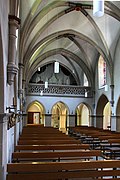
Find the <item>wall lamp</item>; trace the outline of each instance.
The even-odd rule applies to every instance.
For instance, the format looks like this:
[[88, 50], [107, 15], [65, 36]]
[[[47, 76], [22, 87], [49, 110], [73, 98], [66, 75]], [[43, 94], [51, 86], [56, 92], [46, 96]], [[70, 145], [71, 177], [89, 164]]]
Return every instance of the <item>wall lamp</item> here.
[[6, 111], [7, 110], [9, 109], [9, 113], [14, 113], [14, 112], [10, 110], [12, 109], [16, 109], [15, 105], [14, 107], [6, 107]]

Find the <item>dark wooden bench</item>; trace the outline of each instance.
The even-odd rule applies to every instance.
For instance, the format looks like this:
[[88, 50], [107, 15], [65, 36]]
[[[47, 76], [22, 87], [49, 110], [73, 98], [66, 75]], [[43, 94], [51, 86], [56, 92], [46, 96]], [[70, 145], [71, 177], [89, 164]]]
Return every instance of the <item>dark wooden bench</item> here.
[[112, 139], [108, 139], [108, 142], [111, 144], [116, 144], [114, 143], [119, 144], [120, 144], [120, 138], [116, 139], [118, 138], [114, 138]]
[[66, 140], [62, 139], [64, 140], [20, 140], [18, 141], [18, 145], [45, 145], [60, 144], [67, 144], [65, 145], [70, 144], [80, 144], [80, 141], [78, 140]]
[[67, 136], [50, 136], [46, 137], [40, 136], [31, 136], [33, 137], [29, 136], [21, 136], [20, 135], [19, 140], [63, 140], [61, 139], [66, 140], [72, 140], [73, 138], [66, 135]]
[[21, 163], [12, 163], [7, 165], [7, 172], [8, 172], [7, 176], [7, 180], [23, 180], [27, 179], [32, 180], [56, 180], [61, 179], [78, 178], [84, 180], [84, 178], [90, 180], [99, 178], [102, 179], [103, 177], [107, 177], [104, 179], [109, 180], [116, 180], [120, 179], [118, 176], [120, 176], [120, 161], [116, 160], [108, 160], [104, 161], [101, 160], [97, 161], [91, 161], [71, 162], [49, 162]]
[[88, 160], [94, 157], [96, 157], [96, 160], [97, 158], [102, 156], [101, 151], [97, 150], [88, 150], [84, 151], [82, 150], [78, 151], [74, 150], [75, 151], [61, 151], [57, 152], [59, 151], [49, 152], [15, 152], [12, 154], [12, 158], [13, 162], [28, 161], [33, 161], [33, 160], [35, 161], [48, 160], [46, 161], [50, 160], [54, 160], [58, 161], [63, 160], [70, 160], [77, 159], [75, 160], [84, 159], [84, 160], [88, 159]]
[[28, 134], [36, 132], [34, 133], [44, 133], [42, 132], [47, 133], [55, 133], [53, 134], [57, 133], [62, 134], [62, 132], [58, 130], [54, 129], [44, 128], [37, 129], [39, 128], [26, 128], [25, 130], [25, 127], [22, 131], [22, 133], [30, 133]]
[[83, 149], [85, 149], [83, 150], [89, 149], [89, 145], [87, 144], [67, 144], [67, 146], [65, 145], [18, 145], [15, 147], [15, 151], [27, 151], [29, 150], [34, 151], [53, 150], [53, 151], [58, 150], [75, 150], [80, 149], [78, 150]]
[[37, 137], [35, 136], [39, 137], [37, 136], [44, 137], [62, 137], [67, 136], [65, 134], [55, 133], [44, 133], [46, 132], [39, 133], [36, 132], [32, 133], [23, 133], [19, 136], [22, 137]]

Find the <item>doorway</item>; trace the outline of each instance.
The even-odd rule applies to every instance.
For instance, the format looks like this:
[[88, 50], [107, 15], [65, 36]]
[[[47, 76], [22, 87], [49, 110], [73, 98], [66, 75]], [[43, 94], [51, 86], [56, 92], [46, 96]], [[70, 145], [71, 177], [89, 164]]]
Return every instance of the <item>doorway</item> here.
[[102, 95], [99, 99], [97, 104], [96, 113], [96, 127], [100, 128], [107, 129], [109, 128], [110, 130], [110, 126], [111, 112], [111, 107], [110, 103], [108, 99], [105, 95]]
[[28, 124], [44, 124], [45, 114], [44, 106], [40, 103], [37, 101], [32, 102], [31, 104], [29, 104], [27, 112], [28, 112]]

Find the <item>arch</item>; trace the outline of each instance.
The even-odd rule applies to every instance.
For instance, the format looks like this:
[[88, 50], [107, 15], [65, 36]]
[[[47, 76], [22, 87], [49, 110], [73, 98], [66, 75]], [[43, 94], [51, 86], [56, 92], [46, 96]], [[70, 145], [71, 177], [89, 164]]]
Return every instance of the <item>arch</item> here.
[[120, 97], [119, 97], [116, 108], [116, 131], [120, 132]]
[[4, 101], [5, 103], [4, 98], [4, 81], [5, 83], [4, 78], [4, 71], [3, 58], [4, 60], [3, 55], [3, 43], [2, 39], [1, 26], [0, 27], [0, 68], [1, 66], [0, 75], [0, 86], [1, 84], [0, 93], [0, 113], [3, 113], [4, 111]]
[[103, 129], [111, 129], [111, 119], [110, 121], [111, 117], [111, 105], [109, 101], [105, 106], [103, 112]]
[[55, 127], [59, 128], [62, 132], [66, 132], [67, 124], [68, 117], [69, 111], [69, 109], [65, 103], [61, 101], [57, 102], [52, 106], [51, 111], [51, 124], [54, 128]]
[[[53, 4], [53, 8], [50, 9], [48, 5], [48, 7], [46, 7], [46, 13], [40, 12], [39, 11], [39, 16], [36, 16], [37, 17], [33, 17], [36, 18], [30, 22], [32, 23], [28, 25], [30, 25], [27, 32], [27, 35], [24, 34], [26, 33], [22, 33], [21, 35], [22, 39], [24, 39], [25, 42], [25, 39], [29, 39], [26, 37], [29, 36], [35, 25], [35, 23], [37, 24], [39, 20], [39, 17], [40, 15], [41, 17], [44, 16], [47, 12], [48, 14], [50, 10], [58, 6], [59, 8], [60, 4]], [[104, 46], [104, 47], [106, 50], [107, 52], [108, 50], [108, 48], [105, 42], [105, 40], [100, 31], [100, 30], [97, 25], [91, 17], [85, 10], [85, 9], [82, 11], [81, 11], [91, 23], [96, 30], [99, 36], [101, 41], [103, 42]], [[45, 24], [45, 27], [43, 29], [44, 32], [45, 28], [47, 28], [51, 23], [60, 17], [66, 14], [65, 12], [72, 12], [70, 11], [64, 11], [62, 12], [61, 12], [51, 20], [47, 23], [47, 27], [46, 26]], [[110, 61], [110, 65], [112, 66], [112, 61], [110, 55], [108, 55], [110, 56], [106, 58], [107, 60], [107, 61], [109, 60]], [[41, 34], [40, 30], [37, 34], [36, 40], [37, 38], [38, 40], [39, 34]], [[21, 42], [21, 47], [25, 46], [23, 44], [26, 42], [22, 43]], [[25, 28], [24, 26], [23, 30], [24, 32], [27, 27]], [[31, 49], [29, 50], [33, 49], [29, 47], [28, 49]], [[67, 4], [67, 6], [69, 5], [71, 4]], [[29, 16], [27, 19], [28, 21]], [[73, 8], [72, 11], [74, 10]], [[84, 10], [84, 14], [83, 12]], [[86, 15], [87, 13], [87, 17]], [[21, 52], [20, 54], [22, 54]], [[110, 68], [111, 71], [111, 67]], [[26, 27], [26, 24], [25, 25]]]
[[[63, 49], [57, 49], [56, 52], [53, 50], [52, 50], [48, 52], [47, 51], [47, 56], [49, 57], [53, 55], [58, 54], [66, 55], [66, 54], [78, 64], [84, 72], [85, 74], [86, 72], [86, 76], [88, 79], [89, 85], [93, 87], [94, 87], [93, 76], [93, 72], [91, 72], [87, 65], [86, 66], [85, 62], [80, 59], [81, 58], [71, 52], [67, 50]], [[41, 60], [41, 63], [46, 57], [46, 53], [38, 57], [37, 58], [32, 65], [32, 67], [29, 67], [29, 70], [27, 65], [27, 67], [25, 67], [24, 72], [24, 80], [25, 78], [27, 83], [28, 83], [30, 79], [32, 73], [33, 74], [35, 72], [36, 68]], [[33, 70], [34, 68], [34, 72]]]
[[45, 109], [42, 103], [41, 103], [36, 100], [32, 102], [28, 105], [27, 109], [28, 117], [28, 122], [27, 120], [28, 124], [44, 124], [45, 114]]
[[[31, 67], [29, 67], [29, 65], [32, 66], [32, 69], [35, 69], [39, 63], [41, 61], [44, 59], [57, 53], [57, 54], [61, 54], [69, 58], [68, 59], [70, 62], [70, 58], [74, 60], [81, 68], [82, 69], [86, 69], [85, 72], [90, 84], [94, 87], [93, 76], [93, 71], [91, 67], [90, 67], [88, 63], [84, 63], [86, 62], [83, 60], [79, 58], [81, 57], [77, 57], [77, 55], [64, 49], [60, 48], [56, 50], [50, 50], [47, 52], [43, 54], [38, 53], [38, 56], [35, 56], [34, 54], [34, 59], [32, 59], [32, 62], [29, 62], [33, 54], [39, 50], [40, 50], [40, 47], [43, 43], [45, 46], [50, 43], [49, 42], [52, 38], [52, 42], [54, 39], [55, 41], [58, 36], [61, 38], [64, 36], [68, 36], [72, 37], [73, 36], [80, 39], [85, 41], [95, 48], [99, 53], [100, 54], [101, 54], [105, 61], [106, 61], [112, 83], [112, 64], [110, 60], [101, 48], [93, 41], [89, 38], [84, 35], [73, 30], [69, 29], [70, 30], [62, 30], [57, 33], [54, 33], [46, 37], [36, 44], [33, 48], [28, 48], [32, 50], [28, 53], [26, 54], [29, 54], [27, 58], [24, 55], [24, 66], [25, 64], [24, 73], [24, 80], [27, 75], [26, 76], [26, 72], [28, 75], [28, 68], [29, 70], [29, 74], [31, 74]], [[85, 52], [84, 55], [84, 57], [86, 61], [87, 62], [88, 62], [85, 56]], [[77, 60], [78, 59], [80, 60]]]
[[76, 107], [75, 112], [75, 125], [77, 126], [81, 125], [85, 125], [90, 126], [91, 124], [90, 119], [91, 109], [89, 105], [85, 103], [81, 102], [83, 103], [81, 103]]
[[106, 105], [109, 101], [107, 97], [103, 94], [102, 94], [99, 99], [97, 104], [96, 111], [96, 127], [103, 128], [103, 119], [104, 121], [103, 115], [104, 109]]

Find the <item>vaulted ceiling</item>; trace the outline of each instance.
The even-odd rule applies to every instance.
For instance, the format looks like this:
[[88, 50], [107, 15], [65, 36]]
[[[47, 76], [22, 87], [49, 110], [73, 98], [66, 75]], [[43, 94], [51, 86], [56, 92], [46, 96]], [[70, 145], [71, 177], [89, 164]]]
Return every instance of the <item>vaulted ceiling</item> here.
[[73, 73], [77, 80], [79, 85], [81, 71], [82, 72], [85, 73], [89, 81], [89, 85], [94, 87], [95, 75], [95, 69], [96, 69], [99, 56], [101, 54], [107, 63], [108, 70], [110, 75], [111, 81], [113, 81], [113, 76], [114, 56], [117, 45], [118, 40], [120, 37], [120, 1], [105, 1], [105, 12], [104, 16], [98, 18], [93, 16], [93, 1], [69, 0], [22, 0], [20, 7], [20, 17], [21, 21], [20, 36], [20, 59], [24, 66], [24, 80], [29, 81], [39, 66], [43, 66], [56, 60], [63, 66]]

